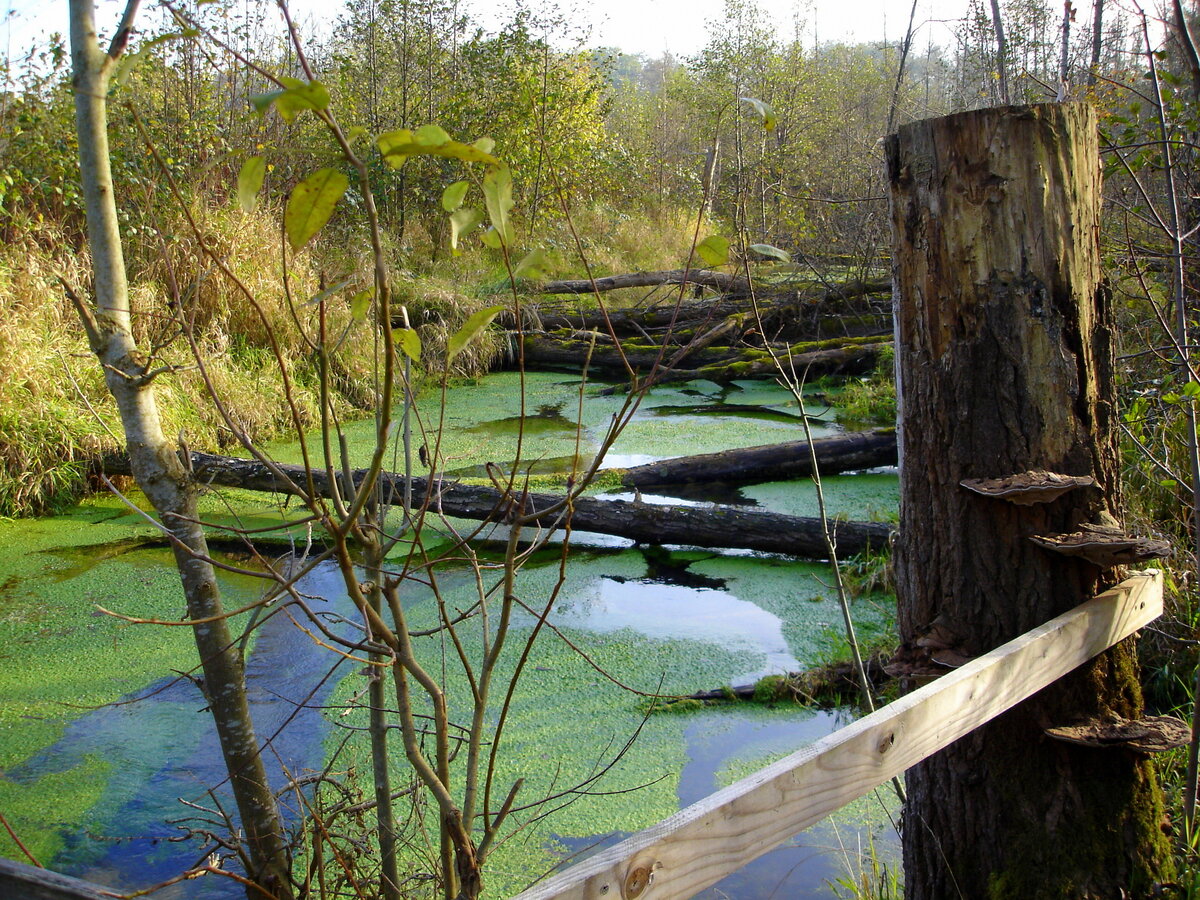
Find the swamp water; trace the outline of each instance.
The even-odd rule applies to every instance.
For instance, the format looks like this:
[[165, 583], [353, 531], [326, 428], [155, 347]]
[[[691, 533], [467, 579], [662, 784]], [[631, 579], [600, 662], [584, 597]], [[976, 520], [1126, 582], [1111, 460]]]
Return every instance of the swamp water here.
[[[0, 532], [0, 810], [36, 857], [60, 871], [129, 889], [159, 882], [200, 861], [199, 843], [178, 840], [186, 827], [203, 827], [208, 786], [221, 783], [220, 756], [202, 694], [193, 682], [172, 674], [195, 665], [188, 629], [121, 625], [95, 609], [98, 605], [126, 615], [174, 619], [183, 611], [169, 552], [143, 544], [152, 532], [141, 518], [115, 500], [101, 497], [62, 518], [3, 524]], [[550, 865], [639, 829], [845, 724], [838, 714], [746, 705], [644, 717], [638, 698], [602, 676], [563, 641], [546, 633], [536, 646], [509, 715], [499, 784], [524, 777], [529, 800], [594, 776], [636, 732], [638, 736], [617, 763], [571, 803], [505, 842], [493, 857], [488, 883], [491, 897], [512, 893]], [[842, 628], [826, 566], [742, 552], [634, 547], [620, 539], [578, 534], [551, 622], [593, 662], [638, 691], [674, 694], [742, 683], [828, 658]], [[276, 614], [259, 627], [248, 660], [248, 678], [260, 737], [272, 736], [269, 770], [299, 774], [318, 769], [347, 734], [339, 707], [366, 687], [360, 663], [338, 663], [285, 615]], [[607, 466], [803, 438], [793, 398], [772, 385], [748, 382], [727, 389], [704, 383], [655, 390], [620, 436]], [[827, 897], [872, 835], [880, 836], [882, 856], [893, 854], [884, 806], [870, 796], [705, 892], [707, 898]], [[424, 441], [465, 477], [484, 463], [508, 464], [516, 450], [517, 375], [504, 373], [450, 392], [442, 422], [426, 417]], [[526, 415], [538, 423], [525, 431], [523, 458], [552, 480], [576, 459], [587, 461], [621, 401], [585, 392], [567, 375], [526, 376]], [[858, 474], [825, 480], [831, 512], [858, 519], [884, 515], [895, 508], [895, 477]], [[805, 482], [749, 486], [719, 498], [801, 515], [815, 514], [813, 491]], [[536, 607], [559, 582], [559, 552], [551, 547], [536, 553], [519, 577], [518, 591]], [[319, 566], [297, 587], [331, 613], [349, 613], [337, 571]], [[236, 883], [211, 876], [170, 887], [156, 897], [243, 897]], [[866, 637], [888, 628], [890, 614], [883, 598], [856, 600], [855, 619]], [[450, 608], [471, 603], [474, 582], [467, 569], [438, 568]], [[233, 493], [231, 501], [247, 527], [279, 517], [266, 498]], [[417, 585], [404, 598], [416, 628], [437, 621], [435, 602]], [[226, 575], [227, 608], [236, 608], [260, 595], [261, 581]], [[364, 748], [351, 741], [336, 770], [370, 771]], [[434, 661], [446, 649], [429, 637], [421, 651]], [[23, 858], [5, 834], [0, 854]], [[518, 640], [533, 625], [530, 617], [515, 623]], [[296, 455], [294, 448], [272, 448], [281, 459]], [[836, 430], [817, 420], [814, 437]], [[230, 511], [213, 499], [211, 516]], [[451, 695], [460, 710], [467, 697]]]

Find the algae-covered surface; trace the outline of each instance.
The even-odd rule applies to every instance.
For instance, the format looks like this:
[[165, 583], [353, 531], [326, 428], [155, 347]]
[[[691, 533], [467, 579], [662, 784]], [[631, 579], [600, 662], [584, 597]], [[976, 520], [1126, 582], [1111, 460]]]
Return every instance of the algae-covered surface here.
[[[836, 723], [790, 706], [772, 710], [712, 708], [687, 713], [647, 715], [647, 694], [690, 694], [826, 660], [841, 624], [826, 566], [746, 553], [598, 547], [573, 549], [563, 576], [554, 550], [535, 554], [518, 576], [513, 594], [535, 611], [558, 598], [526, 665], [504, 726], [493, 804], [524, 778], [510, 825], [489, 866], [488, 892], [503, 897], [594, 841], [646, 827], [721, 784], [722, 778], [825, 734]], [[171, 557], [144, 516], [115, 499], [101, 497], [57, 518], [0, 523], [0, 811], [39, 861], [107, 883], [141, 888], [196, 862], [196, 846], [169, 841], [179, 833], [169, 822], [189, 815], [176, 798], [202, 803], [206, 786], [221, 779], [219, 760], [200, 689], [176, 675], [196, 665], [189, 629], [124, 624], [98, 611], [98, 605], [132, 617], [179, 619], [184, 607]], [[624, 400], [564, 375], [527, 374], [523, 429], [516, 373], [504, 373], [451, 389], [441, 416], [437, 390], [422, 394], [419, 441], [449, 469], [512, 464], [521, 441], [521, 467], [562, 475], [591, 460]], [[294, 772], [320, 768], [338, 747], [337, 773], [370, 771], [363, 740], [345, 728], [362, 724], [364, 712], [342, 708], [365, 689], [364, 668], [329, 651], [283, 615], [274, 615], [258, 633], [247, 662], [260, 735], [275, 736], [272, 760]], [[617, 460], [651, 459], [803, 438], [796, 398], [770, 383], [693, 384], [655, 389], [641, 404], [613, 449]], [[299, 517], [294, 502], [224, 490], [204, 498], [203, 517], [253, 530]], [[894, 509], [894, 475], [825, 479], [831, 510], [857, 518]], [[452, 717], [467, 722], [471, 700], [453, 648], [443, 635], [418, 639], [418, 651], [429, 670], [445, 675]], [[447, 609], [466, 609], [478, 598], [475, 574], [458, 562], [438, 566], [438, 583]], [[783, 511], [811, 514], [811, 490], [797, 483], [743, 488], [743, 497]], [[322, 567], [305, 578], [302, 591], [330, 615], [349, 614], [337, 571]], [[435, 623], [438, 608], [430, 586], [413, 579], [402, 591], [411, 626], [419, 630]], [[537, 619], [518, 610], [498, 677], [510, 674]], [[855, 601], [856, 622], [868, 639], [891, 626], [885, 601]], [[260, 580], [228, 574], [222, 578], [230, 609], [261, 596]], [[208, 878], [181, 885], [180, 897], [237, 896], [236, 883]], [[363, 462], [374, 425], [365, 421], [349, 427], [352, 461]], [[459, 628], [467, 658], [477, 660], [483, 636], [477, 620]], [[757, 896], [780, 856], [763, 873], [717, 896]], [[832, 413], [812, 403], [814, 437], [829, 433]], [[819, 889], [831, 868], [806, 869], [804, 890]], [[497, 559], [483, 552], [485, 588], [495, 583]], [[494, 730], [504, 689], [495, 687], [487, 721]], [[0, 855], [24, 858], [7, 834], [0, 832]], [[300, 459], [294, 444], [271, 448], [285, 462]], [[405, 862], [417, 874], [428, 869], [418, 848]], [[397, 744], [395, 776], [407, 777]], [[290, 536], [304, 542], [309, 532], [297, 524]], [[787, 895], [805, 896], [792, 880]]]
[[[197, 658], [188, 629], [129, 625], [100, 611], [101, 607], [129, 617], [177, 619], [183, 615], [182, 591], [168, 549], [148, 545], [155, 531], [143, 518], [113, 498], [97, 498], [60, 517], [0, 522], [0, 553], [3, 587], [0, 591], [0, 773], [0, 810], [36, 859], [49, 860], [61, 849], [67, 832], [88, 826], [88, 813], [100, 800], [115, 769], [102, 743], [67, 765], [15, 780], [12, 773], [39, 751], [57, 742], [72, 721], [175, 670], [191, 669]], [[0, 832], [0, 855], [23, 857], [6, 832]], [[246, 597], [246, 579], [225, 578], [226, 591]]]

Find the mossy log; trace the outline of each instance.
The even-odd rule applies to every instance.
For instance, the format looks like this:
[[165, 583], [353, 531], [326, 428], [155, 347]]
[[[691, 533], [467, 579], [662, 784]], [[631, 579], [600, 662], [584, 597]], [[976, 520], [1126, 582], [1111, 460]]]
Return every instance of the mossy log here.
[[[578, 497], [572, 502], [571, 530], [613, 535], [648, 544], [675, 544], [714, 548], [746, 549], [816, 559], [826, 558], [827, 552], [820, 519], [728, 506], [700, 507], [650, 504], [645, 502]], [[538, 516], [538, 511], [556, 508], [563, 498], [554, 495], [502, 491], [493, 487], [461, 484], [437, 479], [413, 478], [412, 489], [414, 507], [425, 507], [448, 516], [500, 523], [511, 522], [517, 514], [533, 515], [536, 526], [557, 529], [565, 524], [561, 511]], [[192, 452], [189, 461], [198, 483], [258, 491], [301, 495], [309, 477], [302, 467]], [[831, 525], [839, 551], [849, 556], [888, 545], [893, 528], [885, 523], [833, 521]], [[389, 502], [399, 504], [404, 494], [404, 477], [386, 472], [381, 475], [382, 491]], [[110, 475], [128, 475], [128, 459], [122, 455], [104, 459], [103, 470]], [[332, 492], [326, 471], [314, 470], [310, 475], [317, 495], [328, 497]], [[365, 469], [350, 472], [350, 480], [357, 488], [365, 477]]]
[[588, 279], [550, 281], [532, 289], [539, 294], [585, 294], [629, 288], [647, 287], [674, 284], [687, 284], [714, 288], [723, 292], [746, 292], [749, 288], [749, 281], [744, 277], [704, 269], [682, 270], [631, 273]]
[[[661, 302], [648, 306], [569, 313], [557, 309], [540, 309], [535, 303], [525, 302], [522, 326], [526, 329], [551, 330], [561, 328], [615, 334], [619, 337], [648, 334], [671, 328], [675, 332], [707, 331], [732, 316], [746, 315], [746, 327], [757, 326], [759, 319], [768, 330], [785, 320], [808, 317], [818, 319], [860, 315], [873, 312], [884, 315], [890, 314], [891, 281], [857, 281], [801, 288], [789, 287], [781, 290], [779, 285], [757, 285], [753, 302], [748, 295], [731, 294], [715, 299]], [[873, 310], [850, 302], [882, 295], [887, 297], [886, 309]], [[504, 312], [496, 320], [502, 327], [516, 328], [517, 322], [510, 312]]]
[[[808, 442], [796, 441], [736, 449], [664, 460], [628, 469], [620, 477], [625, 486], [644, 488], [653, 486], [713, 482], [741, 484], [806, 477], [812, 474], [811, 456]], [[897, 465], [897, 438], [894, 430], [878, 430], [871, 432], [842, 434], [814, 441], [812, 447], [816, 454], [819, 474], [828, 475], [880, 466]]]
[[[720, 383], [743, 378], [777, 377], [780, 371], [771, 352], [786, 366], [800, 375], [807, 374], [810, 379], [828, 375], [864, 375], [873, 371], [881, 351], [891, 344], [880, 335], [774, 345], [769, 348], [710, 344], [681, 355], [677, 349], [668, 348], [665, 352], [644, 341], [622, 341], [620, 351], [604, 334], [586, 337], [561, 332], [551, 335], [526, 335], [522, 362], [529, 368], [561, 368], [580, 370], [586, 364], [590, 373], [624, 378], [631, 370], [645, 380], [653, 371], [655, 383], [705, 379]], [[687, 369], [678, 366], [684, 361], [691, 363]]]

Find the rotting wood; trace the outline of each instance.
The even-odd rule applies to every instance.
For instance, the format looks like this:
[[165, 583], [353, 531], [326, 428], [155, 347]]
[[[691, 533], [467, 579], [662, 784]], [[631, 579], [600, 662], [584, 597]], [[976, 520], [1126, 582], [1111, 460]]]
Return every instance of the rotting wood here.
[[[1095, 110], [1083, 102], [983, 109], [904, 125], [885, 145], [894, 245], [898, 389], [901, 399], [901, 531], [892, 558], [898, 591], [899, 666], [973, 657], [1096, 594], [1119, 576], [1109, 568], [1046, 552], [1028, 536], [1070, 534], [1083, 522], [1105, 523], [1121, 514], [1121, 464], [1115, 382], [1115, 309], [1100, 267], [1102, 176]], [[906, 820], [921, 823], [903, 834], [906, 897], [910, 900], [957, 900], [961, 897], [1102, 897], [1150, 894], [1172, 871], [1170, 843], [1162, 833], [1163, 801], [1152, 766], [1130, 754], [1098, 754], [1045, 740], [1045, 725], [1118, 715], [1137, 719], [1143, 714], [1135, 645], [1127, 641], [1007, 714], [908, 771]], [[1093, 478], [1096, 485], [1041, 504], [1020, 507], [971, 494], [960, 483], [1040, 470]]]
[[[752, 313], [756, 307], [765, 318], [772, 319], [795, 313], [802, 308], [813, 308], [836, 313], [845, 302], [873, 295], [886, 295], [890, 298], [891, 280], [834, 282], [813, 287], [798, 287], [794, 285], [756, 284], [756, 300], [752, 303], [748, 296], [731, 295], [701, 300], [682, 300], [678, 302], [659, 302], [652, 305], [569, 313], [562, 312], [561, 307], [547, 310], [532, 307], [537, 319], [543, 329], [563, 328], [606, 331], [611, 327], [618, 334], [630, 335], [669, 326], [686, 327], [698, 322], [715, 323], [737, 314]], [[516, 321], [508, 312], [500, 314], [496, 321], [504, 327], [515, 327]]]
[[[626, 469], [621, 477], [622, 484], [633, 487], [714, 482], [741, 484], [806, 477], [813, 473], [807, 441], [794, 441], [669, 459]], [[870, 432], [842, 434], [813, 441], [820, 475], [828, 475], [883, 466], [894, 466], [897, 462], [897, 438], [894, 430], [878, 430]]]
[[[575, 498], [569, 526], [575, 531], [613, 535], [648, 544], [675, 544], [713, 548], [735, 548], [821, 559], [827, 555], [820, 520], [728, 506], [684, 506], [588, 497]], [[413, 479], [414, 503], [449, 516], [504, 524], [519, 509], [526, 514], [553, 508], [563, 499], [557, 495], [500, 491], [496, 488], [436, 480]], [[281, 478], [259, 461], [192, 452], [191, 465], [198, 483], [268, 492], [297, 493], [295, 485], [306, 485], [308, 477], [301, 466], [277, 465]], [[834, 521], [831, 525], [840, 552], [851, 555], [886, 546], [894, 529], [885, 523]], [[384, 496], [391, 494], [397, 504], [404, 495], [402, 476], [386, 472], [381, 475]], [[128, 474], [128, 459], [115, 455], [103, 461], [104, 472], [117, 475]], [[313, 470], [312, 477], [317, 494], [329, 497], [330, 490], [325, 470]], [[534, 518], [541, 528], [558, 528], [564, 525], [560, 512]], [[350, 473], [355, 485], [360, 484], [366, 472], [360, 469]]]
[[[645, 378], [653, 372], [655, 384], [700, 380], [724, 383], [740, 379], [779, 377], [779, 367], [768, 351], [760, 347], [725, 348], [713, 346], [705, 347], [691, 362], [692, 368], [664, 368], [660, 362], [670, 359], [670, 352], [662, 354], [654, 347], [626, 349], [622, 357], [603, 337], [594, 341], [586, 336], [559, 337], [539, 334], [525, 336], [523, 361], [527, 367], [554, 368], [578, 371], [586, 361], [589, 372], [603, 376], [624, 377], [628, 366]], [[799, 376], [807, 373], [810, 379], [826, 376], [860, 376], [874, 372], [880, 353], [892, 343], [876, 335], [828, 342], [831, 346], [808, 350], [804, 344], [789, 346], [785, 344], [774, 347], [775, 355], [783, 365], [794, 369]]]
[[1157, 571], [1139, 572], [1115, 587], [819, 741], [743, 779], [618, 844], [525, 891], [514, 900], [634, 900], [628, 883], [638, 880], [637, 900], [684, 900], [712, 884], [1015, 705], [1157, 618], [1162, 612], [1162, 576]]
[[749, 281], [744, 277], [704, 269], [684, 270], [676, 270], [632, 273], [622, 274], [591, 279], [561, 280], [532, 286], [530, 291], [542, 294], [583, 294], [612, 291], [617, 289], [686, 284], [713, 288], [725, 292], [743, 292], [749, 289]]

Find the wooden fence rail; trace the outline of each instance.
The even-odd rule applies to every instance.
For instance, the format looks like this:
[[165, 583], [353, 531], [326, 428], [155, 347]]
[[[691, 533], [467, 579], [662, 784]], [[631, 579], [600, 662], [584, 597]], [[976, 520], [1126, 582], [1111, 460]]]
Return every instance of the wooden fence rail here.
[[521, 893], [516, 900], [685, 900], [1010, 708], [1156, 619], [1162, 612], [1162, 580], [1159, 572], [1141, 572], [1089, 601], [811, 745], [751, 775], [614, 846]]
[[[520, 894], [517, 900], [685, 900], [813, 824], [1007, 710], [1157, 618], [1162, 612], [1162, 574], [1149, 571], [1136, 573], [1116, 587], [780, 761], [769, 766]], [[96, 900], [122, 896], [119, 892], [7, 860], [0, 860], [0, 898], [39, 900]]]

